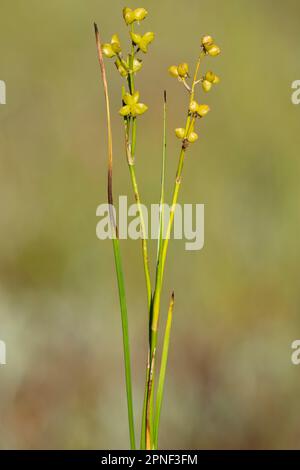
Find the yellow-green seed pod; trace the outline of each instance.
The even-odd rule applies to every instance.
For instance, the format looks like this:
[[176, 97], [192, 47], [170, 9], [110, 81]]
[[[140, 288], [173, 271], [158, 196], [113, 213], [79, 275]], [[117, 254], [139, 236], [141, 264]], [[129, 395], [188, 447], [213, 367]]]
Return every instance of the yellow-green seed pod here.
[[152, 42], [153, 42], [155, 36], [154, 32], [148, 32], [144, 34], [142, 40], [143, 38], [143, 40], [147, 45], [151, 43]]
[[133, 103], [136, 104], [138, 103], [140, 96], [140, 95], [139, 91], [135, 91], [133, 95], [132, 94]]
[[132, 32], [130, 33], [132, 41], [134, 44], [139, 45], [142, 39], [142, 36], [138, 34]]
[[125, 93], [123, 97], [123, 100], [126, 105], [133, 106], [131, 105], [135, 104], [135, 100], [133, 96], [131, 94], [127, 93]]
[[142, 52], [147, 53], [149, 44], [154, 40], [154, 36], [155, 36], [153, 32], [147, 32], [141, 39], [141, 40], [138, 44], [139, 47]]
[[205, 92], [209, 92], [210, 91], [212, 87], [212, 83], [210, 81], [206, 80], [205, 79], [202, 83], [202, 87]]
[[209, 46], [207, 49], [208, 54], [213, 57], [214, 57], [219, 55], [221, 51], [219, 47], [217, 45], [213, 44], [214, 45]]
[[210, 107], [207, 105], [199, 105], [198, 108], [197, 112], [200, 117], [203, 117], [207, 115], [210, 110]]
[[132, 106], [131, 111], [132, 116], [135, 116], [144, 114], [148, 109], [148, 108], [145, 104], [141, 103], [136, 103], [136, 104]]
[[179, 74], [178, 71], [178, 67], [174, 65], [170, 67], [169, 66], [168, 72], [169, 70], [170, 75], [176, 78], [178, 78]]
[[205, 76], [205, 80], [206, 80], [213, 84], [218, 84], [220, 82], [220, 78], [215, 74], [213, 72], [209, 71], [210, 72], [207, 72]]
[[198, 134], [194, 132], [191, 132], [188, 137], [188, 142], [193, 143], [197, 141], [198, 139]]
[[117, 68], [117, 69], [122, 77], [126, 77], [128, 76], [128, 72], [121, 60], [118, 57], [116, 61], [115, 60], [115, 64]]
[[193, 113], [197, 113], [198, 111], [199, 106], [197, 102], [193, 100], [190, 104], [189, 109], [190, 112]]
[[110, 58], [114, 57], [116, 54], [113, 49], [111, 44], [110, 44], [107, 43], [102, 45], [102, 51], [105, 56], [105, 57]]
[[179, 76], [183, 78], [187, 77], [189, 69], [188, 65], [187, 63], [183, 63], [178, 66], [178, 72]]
[[213, 44], [213, 38], [209, 35], [205, 35], [207, 36], [202, 37], [201, 43], [205, 48]]
[[131, 109], [132, 108], [128, 105], [123, 106], [119, 111], [119, 114], [124, 117], [130, 115]]
[[136, 58], [135, 58], [133, 62], [132, 70], [135, 74], [136, 73], [141, 70], [143, 63], [142, 65], [142, 61]]
[[209, 82], [213, 83], [215, 78], [215, 74], [211, 71], [207, 72], [205, 76], [205, 80], [209, 81]]
[[134, 10], [134, 17], [136, 21], [141, 21], [145, 19], [148, 14], [147, 10], [143, 8], [138, 8]]
[[128, 25], [132, 24], [135, 20], [135, 15], [133, 10], [127, 7], [123, 9], [123, 17], [127, 25]]
[[185, 129], [183, 128], [177, 128], [176, 130], [175, 128], [175, 133], [178, 139], [183, 140], [185, 136]]
[[121, 51], [121, 44], [119, 38], [117, 34], [116, 34], [112, 36], [111, 45], [113, 51], [117, 54], [119, 54]]

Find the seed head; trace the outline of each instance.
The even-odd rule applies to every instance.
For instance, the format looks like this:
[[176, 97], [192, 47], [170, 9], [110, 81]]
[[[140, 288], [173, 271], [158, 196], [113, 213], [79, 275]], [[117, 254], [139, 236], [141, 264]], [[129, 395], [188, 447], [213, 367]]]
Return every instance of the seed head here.
[[142, 65], [142, 60], [140, 60], [136, 58], [133, 61], [132, 71], [135, 73], [136, 73], [141, 70], [143, 63]]
[[210, 109], [208, 105], [202, 105], [198, 104], [194, 99], [190, 104], [189, 109], [190, 113], [200, 117], [204, 117], [210, 110]]
[[216, 44], [212, 44], [214, 45], [209, 46], [206, 48], [207, 52], [210, 56], [214, 57], [218, 56], [221, 52], [220, 48]]
[[183, 140], [185, 136], [185, 129], [183, 128], [177, 128], [176, 130], [175, 128], [175, 133], [178, 139]]
[[189, 143], [193, 143], [197, 141], [198, 139], [198, 134], [196, 132], [192, 131], [189, 135], [188, 137], [188, 141]]
[[176, 65], [172, 65], [174, 66], [169, 67], [168, 72], [169, 70], [170, 75], [176, 78], [178, 78], [179, 77], [178, 68]]
[[143, 8], [138, 8], [134, 10], [133, 10], [130, 8], [127, 7], [123, 9], [123, 17], [127, 25], [129, 25], [136, 21], [140, 22], [141, 21], [145, 19], [148, 14], [147, 10]]
[[190, 103], [189, 110], [192, 113], [197, 113], [198, 111], [198, 107], [199, 107], [198, 103], [194, 100]]
[[144, 104], [139, 102], [140, 95], [138, 91], [137, 91], [132, 95], [128, 93], [125, 93], [123, 97], [124, 106], [119, 111], [120, 115], [125, 117], [128, 116], [136, 117], [136, 116], [144, 114], [147, 111], [148, 107]]
[[110, 58], [114, 57], [116, 54], [113, 50], [111, 44], [107, 43], [106, 43], [101, 46], [102, 47], [102, 51], [105, 57]]
[[131, 9], [127, 7], [126, 6], [123, 10], [123, 17], [127, 25], [128, 25], [132, 24], [135, 20], [135, 18], [134, 11]]
[[207, 80], [203, 80], [202, 85], [202, 87], [205, 92], [209, 92], [210, 91], [212, 87], [212, 83], [211, 82]]
[[139, 22], [140, 21], [144, 20], [148, 14], [147, 10], [143, 8], [138, 8], [134, 10], [134, 16], [135, 20]]
[[147, 53], [149, 44], [154, 40], [154, 36], [155, 36], [153, 32], [148, 32], [146, 33], [142, 36], [138, 34], [131, 32], [131, 38], [133, 43], [139, 47], [139, 48], [142, 52]]
[[117, 58], [115, 62], [116, 67], [122, 77], [126, 78], [128, 75], [128, 71], [122, 61], [118, 58]]
[[197, 114], [201, 117], [205, 117], [208, 113], [210, 111], [210, 107], [207, 105], [199, 105], [198, 107]]
[[187, 63], [183, 63], [178, 65], [178, 73], [179, 77], [184, 78], [188, 77], [189, 67]]
[[115, 56], [121, 52], [121, 44], [118, 35], [114, 34], [112, 37], [111, 41], [110, 43], [106, 43], [102, 45], [102, 51], [104, 55], [108, 58], [111, 58]]
[[209, 35], [205, 35], [207, 36], [202, 37], [201, 43], [204, 48], [205, 48], [212, 45], [213, 43], [213, 38]]

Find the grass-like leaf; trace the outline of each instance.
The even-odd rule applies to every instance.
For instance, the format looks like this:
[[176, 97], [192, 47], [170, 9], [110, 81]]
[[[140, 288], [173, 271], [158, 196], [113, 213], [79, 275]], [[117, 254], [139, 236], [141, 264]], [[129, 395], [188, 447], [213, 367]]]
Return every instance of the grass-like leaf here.
[[98, 28], [95, 22], [94, 26], [95, 30], [96, 42], [104, 90], [106, 106], [108, 141], [108, 202], [110, 206], [110, 220], [113, 233], [113, 246], [116, 270], [118, 286], [122, 325], [124, 355], [125, 373], [127, 397], [128, 415], [131, 450], [135, 450], [135, 440], [134, 421], [133, 410], [132, 387], [131, 370], [130, 351], [128, 327], [128, 319], [124, 279], [118, 234], [118, 230], [113, 210], [113, 195], [112, 178], [113, 156], [112, 131], [111, 127], [110, 108], [106, 72], [102, 53], [100, 36]]
[[159, 376], [157, 393], [155, 414], [154, 421], [154, 448], [157, 449], [158, 447], [158, 436], [160, 419], [164, 388], [166, 372], [168, 356], [169, 347], [170, 339], [170, 334], [172, 322], [174, 305], [174, 293], [173, 291], [171, 298], [168, 313], [166, 326], [165, 331], [162, 354], [160, 372]]

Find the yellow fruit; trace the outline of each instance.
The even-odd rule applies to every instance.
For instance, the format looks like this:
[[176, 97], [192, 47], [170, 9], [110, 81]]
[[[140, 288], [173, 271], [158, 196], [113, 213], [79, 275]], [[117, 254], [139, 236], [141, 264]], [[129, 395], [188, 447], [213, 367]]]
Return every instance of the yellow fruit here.
[[210, 107], [207, 105], [200, 105], [198, 106], [198, 110], [197, 112], [200, 117], [203, 117], [207, 115], [210, 110]]
[[178, 67], [174, 65], [174, 66], [169, 67], [168, 72], [169, 70], [170, 75], [176, 78], [179, 76], [178, 69]]
[[202, 38], [201, 42], [202, 44], [205, 48], [213, 44], [213, 38], [209, 35], [207, 35], [203, 37]]
[[187, 63], [183, 63], [178, 66], [178, 72], [179, 76], [183, 78], [187, 77], [189, 69], [188, 65]]
[[121, 51], [121, 44], [118, 35], [114, 34], [112, 38], [111, 43], [112, 50], [117, 54], [119, 54]]
[[191, 132], [188, 137], [188, 141], [191, 143], [193, 143], [197, 141], [198, 139], [198, 134], [194, 132]]
[[135, 15], [132, 9], [128, 8], [124, 8], [123, 11], [123, 17], [127, 25], [132, 24], [135, 20]]
[[175, 133], [178, 139], [179, 138], [180, 140], [184, 139], [185, 135], [185, 129], [183, 128], [177, 128], [176, 130], [175, 128]]
[[141, 21], [145, 19], [148, 13], [146, 9], [142, 8], [138, 8], [136, 9], [135, 9], [133, 13], [134, 13], [134, 17], [136, 21]]
[[210, 91], [212, 87], [212, 83], [210, 81], [206, 80], [205, 79], [202, 83], [202, 87], [205, 92], [209, 92]]
[[145, 104], [141, 103], [137, 103], [132, 107], [132, 111], [131, 112], [133, 116], [140, 115], [144, 114], [148, 109], [148, 108]]
[[221, 51], [219, 47], [217, 45], [213, 44], [214, 45], [209, 46], [207, 49], [208, 54], [213, 57], [214, 57], [219, 55]]
[[110, 44], [107, 43], [102, 45], [102, 51], [105, 56], [105, 57], [110, 58], [114, 57], [116, 54], [113, 49], [111, 44]]
[[207, 72], [205, 76], [205, 80], [209, 81], [209, 82], [213, 83], [213, 82], [215, 78], [215, 74], [211, 71], [210, 71], [208, 72]]
[[193, 101], [190, 103], [189, 110], [192, 113], [196, 113], [198, 112], [198, 108], [199, 106], [197, 102], [195, 101]]

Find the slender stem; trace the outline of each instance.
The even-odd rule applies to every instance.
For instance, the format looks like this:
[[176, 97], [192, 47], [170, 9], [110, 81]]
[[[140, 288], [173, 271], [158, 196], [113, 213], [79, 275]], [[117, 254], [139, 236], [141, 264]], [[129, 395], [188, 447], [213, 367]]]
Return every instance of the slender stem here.
[[[185, 143], [183, 143], [180, 154], [173, 194], [172, 204], [171, 208], [170, 217], [166, 234], [166, 237], [163, 244], [162, 253], [161, 271], [162, 270], [161, 276], [163, 276], [166, 258], [170, 236], [173, 224], [175, 211], [179, 193], [184, 162], [184, 159], [187, 147], [186, 147]], [[197, 63], [196, 67], [192, 86], [190, 99], [190, 103], [194, 100], [195, 92], [195, 88], [200, 67], [202, 55], [201, 55]], [[188, 116], [185, 131], [187, 137], [193, 119], [189, 114]], [[155, 327], [155, 321], [154, 324]]]
[[140, 442], [140, 446], [141, 450], [145, 450], [146, 448], [146, 415], [147, 411], [148, 393], [149, 382], [150, 366], [150, 347], [149, 349], [148, 356], [147, 360], [146, 375], [145, 387], [143, 404], [142, 417], [141, 433]]
[[[142, 240], [142, 248], [143, 260], [147, 294], [147, 304], [150, 320], [150, 314], [152, 302], [152, 292], [148, 252], [147, 237], [145, 223], [137, 180], [135, 170], [135, 155], [136, 147], [137, 125], [137, 120], [135, 117], [126, 120], [125, 131], [126, 146], [127, 158], [134, 195], [138, 208], [140, 220]], [[129, 63], [128, 86], [131, 96], [135, 91], [135, 84], [133, 70], [133, 66], [135, 54], [135, 48], [133, 42], [132, 44], [131, 53], [129, 57]], [[142, 415], [143, 413], [141, 432], [141, 441], [140, 443], [141, 449], [145, 449], [146, 408], [148, 392], [146, 386]], [[147, 360], [146, 375], [146, 383], [148, 385], [150, 369], [149, 356]], [[134, 32], [134, 26], [132, 23], [131, 28], [131, 32]], [[130, 140], [130, 127], [131, 129], [131, 143]]]
[[[158, 268], [162, 247], [164, 232], [164, 210], [165, 188], [165, 177], [166, 155], [167, 144], [166, 133], [167, 102], [167, 96], [166, 91], [164, 91], [163, 124], [163, 141], [162, 160], [161, 183], [160, 205], [159, 226], [159, 231], [157, 251], [157, 260], [156, 273]], [[147, 435], [148, 445], [150, 441], [149, 435], [151, 431], [151, 425], [148, 423], [152, 422], [153, 416], [153, 406], [147, 404], [149, 392], [154, 385], [154, 376], [152, 376], [151, 385], [149, 388], [150, 374], [150, 362], [148, 357], [145, 389], [143, 407], [142, 423], [141, 434], [141, 449], [145, 449], [146, 445], [146, 425], [148, 430]], [[149, 328], [149, 354], [150, 356], [151, 338], [151, 317], [150, 315]], [[148, 421], [147, 418], [147, 409], [150, 408], [148, 412]], [[153, 401], [153, 393], [151, 398]]]
[[[172, 202], [166, 236], [163, 243], [161, 254], [158, 265], [155, 288], [153, 297], [151, 331], [150, 363], [153, 368], [150, 372], [149, 376], [154, 376], [155, 361], [152, 361], [157, 345], [158, 325], [159, 319], [161, 294], [164, 271], [168, 247], [170, 236], [173, 225], [176, 206], [178, 199], [185, 156], [188, 144], [186, 139], [184, 139], [181, 149], [174, 187]], [[202, 55], [202, 53], [198, 60], [196, 67], [192, 85], [189, 105], [194, 100], [195, 92], [195, 88], [200, 67]], [[187, 136], [192, 120], [190, 113], [188, 113], [185, 130], [185, 136]], [[153, 393], [153, 386], [150, 390], [150, 397], [148, 397], [148, 407], [150, 406], [152, 401], [151, 396]], [[150, 435], [152, 435], [151, 423], [149, 423], [148, 430], [150, 426]]]
[[154, 427], [154, 447], [157, 448], [158, 444], [158, 439], [159, 427], [161, 411], [164, 389], [165, 380], [167, 364], [170, 339], [170, 334], [172, 322], [173, 315], [174, 301], [174, 293], [173, 291], [171, 298], [169, 307], [165, 332], [161, 362], [160, 372], [159, 376], [157, 393], [156, 404], [155, 416]]
[[[174, 219], [174, 216], [180, 188], [182, 174], [184, 162], [184, 159], [187, 147], [187, 146], [184, 140], [181, 149], [173, 193], [172, 203], [171, 207], [170, 216], [167, 229], [166, 236], [163, 242], [162, 252], [158, 268], [158, 272], [154, 295], [153, 306], [152, 331], [156, 332], [157, 328], [159, 313], [161, 286], [163, 278], [165, 263], [169, 241]], [[194, 100], [195, 90], [195, 85], [199, 71], [201, 60], [201, 56], [197, 63], [192, 86], [190, 99], [190, 103]], [[185, 134], [187, 135], [192, 119], [189, 113], [186, 122]]]
[[[150, 272], [149, 265], [148, 248], [145, 221], [143, 213], [140, 194], [135, 171], [135, 155], [137, 131], [137, 120], [133, 116], [131, 124], [131, 142], [129, 145], [129, 122], [127, 122], [126, 131], [126, 143], [127, 157], [132, 186], [133, 187], [134, 195], [137, 205], [140, 219], [142, 243], [143, 260], [147, 292], [148, 312], [150, 312], [152, 297], [152, 292]], [[135, 51], [133, 43], [129, 61], [128, 87], [131, 95], [135, 92], [135, 87], [133, 71], [133, 66]], [[131, 31], [134, 32], [133, 23], [131, 26]]]
[[161, 183], [160, 207], [159, 231], [158, 243], [157, 256], [157, 267], [159, 261], [163, 244], [164, 228], [164, 211], [165, 189], [165, 174], [166, 160], [167, 140], [166, 136], [167, 112], [167, 95], [165, 90], [164, 93], [164, 99], [163, 122], [163, 145], [162, 160]]
[[125, 291], [125, 286], [118, 235], [118, 230], [113, 210], [112, 168], [113, 162], [113, 151], [112, 136], [109, 99], [106, 72], [102, 53], [100, 36], [97, 25], [94, 24], [97, 48], [105, 96], [107, 121], [108, 143], [108, 199], [110, 210], [110, 218], [113, 235], [113, 246], [115, 261], [119, 295], [121, 314], [123, 338], [125, 373], [127, 398], [128, 416], [130, 440], [131, 449], [135, 450], [135, 442], [134, 419], [133, 410], [132, 387], [131, 371], [130, 352], [128, 326], [128, 318]]

